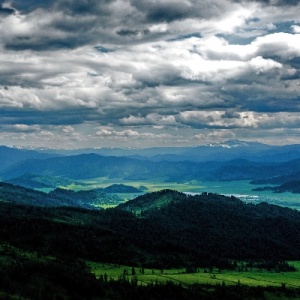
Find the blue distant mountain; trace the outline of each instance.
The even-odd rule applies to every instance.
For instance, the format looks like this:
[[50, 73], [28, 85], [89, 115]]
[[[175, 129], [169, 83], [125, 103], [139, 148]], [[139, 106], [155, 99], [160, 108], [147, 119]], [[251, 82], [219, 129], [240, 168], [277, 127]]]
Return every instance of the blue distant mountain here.
[[300, 171], [300, 159], [283, 162], [269, 162], [251, 161], [244, 159], [238, 159], [227, 161], [212, 161], [202, 162], [180, 161], [156, 161], [142, 160], [125, 157], [103, 156], [95, 154], [83, 154], [71, 156], [55, 157], [45, 159], [37, 159], [27, 160], [14, 164], [0, 172], [0, 177], [6, 181], [13, 178], [17, 178], [27, 173], [43, 176], [57, 176], [74, 180], [87, 179], [102, 177], [107, 177], [112, 179], [141, 180], [163, 178], [167, 181], [178, 182], [185, 182], [195, 180], [221, 181], [236, 180], [259, 180], [263, 179], [289, 175]]
[[[1, 147], [3, 154], [0, 158], [0, 178], [7, 181], [28, 174], [34, 174], [40, 176], [59, 176], [63, 178], [75, 180], [95, 178], [100, 177], [119, 178], [129, 180], [142, 180], [162, 178], [167, 181], [180, 182], [186, 182], [192, 180], [207, 181], [228, 180], [261, 180], [271, 182], [279, 178], [293, 178], [294, 174], [300, 174], [300, 145], [273, 146], [257, 143], [251, 143], [233, 140], [222, 144], [214, 144], [195, 147], [161, 148], [135, 149], [94, 149], [96, 153], [73, 154], [79, 150], [64, 150], [59, 153], [52, 153]], [[288, 180], [278, 180], [279, 185]]]
[[89, 153], [93, 153], [105, 156], [125, 156], [141, 160], [162, 161], [187, 161], [200, 162], [216, 160], [221, 161], [227, 161], [235, 159], [245, 159], [255, 161], [281, 162], [300, 158], [300, 145], [293, 145], [275, 146], [254, 142], [250, 142], [235, 140], [230, 140], [223, 143], [215, 143], [192, 147], [155, 147], [142, 149], [136, 148], [98, 148], [76, 149], [71, 150], [67, 149], [54, 150], [46, 149], [41, 150], [44, 152], [54, 153], [62, 155], [76, 155]]
[[0, 169], [3, 169], [15, 163], [29, 159], [44, 159], [52, 157], [57, 157], [58, 155], [59, 154], [52, 153], [42, 152], [26, 149], [21, 149], [3, 146], [0, 146]]

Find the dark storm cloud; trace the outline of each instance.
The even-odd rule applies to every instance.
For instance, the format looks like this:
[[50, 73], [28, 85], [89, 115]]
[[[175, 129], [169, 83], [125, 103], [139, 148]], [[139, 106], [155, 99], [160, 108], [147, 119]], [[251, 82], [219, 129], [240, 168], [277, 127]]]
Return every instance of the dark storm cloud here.
[[[33, 11], [39, 7], [43, 10], [30, 15], [30, 19], [35, 18], [38, 26], [32, 34], [24, 35], [13, 35], [5, 41], [5, 48], [12, 50], [24, 50], [28, 49], [33, 50], [44, 51], [47, 49], [71, 49], [91, 43], [109, 43], [122, 44], [128, 42], [128, 37], [135, 38], [140, 41], [144, 39], [159, 38], [163, 33], [157, 34], [149, 29], [152, 24], [168, 23], [185, 20], [194, 19], [199, 21], [209, 19], [230, 11], [231, 7], [228, 1], [224, 0], [202, 1], [198, 1], [192, 0], [183, 2], [178, 0], [172, 1], [159, 1], [131, 0], [132, 7], [128, 6], [130, 2], [117, 2], [117, 0], [89, 0], [79, 1], [75, 0], [47, 1], [30, 0], [30, 1], [13, 0], [11, 4], [13, 8], [1, 8], [4, 13], [12, 13], [16, 9], [26, 16], [29, 11]], [[287, 1], [279, 1], [278, 4], [291, 3]], [[47, 22], [39, 21], [48, 18]], [[264, 3], [268, 5], [269, 1], [262, 1]], [[300, 1], [291, 1], [295, 4]], [[164, 33], [167, 37], [168, 30]]]
[[[35, 124], [48, 125], [67, 125], [80, 124], [86, 121], [92, 121], [99, 120], [99, 115], [95, 113], [92, 109], [87, 109], [77, 108], [79, 109], [74, 109], [51, 111], [41, 111], [29, 109], [9, 109], [1, 110], [0, 123], [4, 125], [14, 124], [37, 125]], [[105, 124], [107, 123], [105, 120]]]
[[[8, 35], [3, 41], [6, 49], [19, 51], [27, 49], [41, 51], [66, 48], [67, 49], [75, 48], [84, 45], [110, 39], [107, 37], [112, 35], [111, 30], [117, 25], [110, 24], [117, 21], [114, 16], [114, 8], [109, 8], [109, 4], [115, 1], [95, 1], [91, 0], [85, 1], [78, 1], [64, 0], [60, 1], [11, 1], [12, 8], [3, 8], [0, 10], [6, 13], [13, 12], [15, 8], [20, 15], [19, 19], [21, 23], [19, 33]], [[26, 33], [22, 32], [22, 27], [28, 24], [33, 28]]]
[[[11, 5], [18, 10], [23, 12], [26, 13], [39, 8], [47, 8], [51, 6], [55, 3], [55, 0], [25, 0], [27, 1], [21, 0], [10, 0]], [[8, 2], [4, 0], [0, 2]]]
[[71, 38], [58, 40], [60, 39], [48, 39], [45, 37], [44, 39], [42, 38], [39, 39], [29, 38], [25, 40], [23, 39], [15, 39], [6, 44], [5, 48], [8, 50], [19, 51], [29, 50], [40, 51], [44, 51], [64, 49], [70, 49], [75, 48], [79, 46], [81, 46], [87, 43], [87, 39], [83, 39], [77, 40]]
[[288, 112], [292, 112], [299, 111], [300, 109], [298, 104], [300, 100], [300, 97], [295, 96], [295, 92], [283, 92], [285, 87], [276, 87], [270, 86], [270, 87], [255, 85], [255, 89], [252, 85], [242, 85], [239, 87], [238, 85], [234, 85], [234, 87], [228, 87], [227, 91], [222, 93], [222, 97], [230, 103], [234, 99], [233, 103], [231, 103], [231, 106], [235, 105], [237, 109], [242, 110], [247, 110], [261, 113]]
[[11, 39], [6, 43], [5, 48], [9, 50], [18, 51], [30, 50], [39, 51], [47, 51], [65, 49], [73, 49], [87, 44], [93, 41], [93, 38], [88, 35], [83, 34], [76, 36], [70, 33], [67, 37], [61, 37], [58, 35], [48, 36], [41, 33], [37, 36], [33, 35], [33, 36], [20, 37], [18, 36]]
[[262, 3], [260, 4], [271, 6], [295, 6], [299, 4], [300, 2], [300, 0], [265, 0], [231, 0], [234, 2], [242, 3], [253, 2]]
[[9, 15], [14, 13], [15, 11], [15, 10], [10, 8], [4, 7], [3, 6], [0, 2], [0, 15]]
[[107, 5], [111, 4], [112, 3], [116, 1], [114, 0], [80, 0], [82, 1], [74, 0], [63, 0], [61, 1], [57, 1], [57, 3], [55, 3], [55, 7], [59, 10], [61, 10], [67, 13], [74, 15], [104, 15], [108, 13]]
[[123, 29], [121, 29], [117, 31], [117, 34], [121, 36], [133, 36], [142, 35], [146, 35], [150, 33], [149, 29], [139, 30]]
[[[198, 1], [154, 1], [132, 0], [131, 2], [114, 0], [89, 0], [79, 1], [75, 0], [47, 1], [40, 2], [31, 0], [25, 5], [25, 1], [12, 1], [11, 6], [20, 12], [24, 23], [32, 24], [33, 28], [27, 33], [12, 34], [3, 40], [5, 47], [10, 50], [22, 51], [27, 49], [41, 51], [60, 49], [72, 49], [93, 43], [98, 44], [110, 43], [122, 45], [135, 40], [139, 43], [154, 40], [165, 37], [177, 38], [170, 33], [170, 29], [158, 32], [150, 29], [152, 25], [192, 19], [199, 20], [203, 20], [219, 15], [231, 9], [228, 0]], [[179, 38], [186, 34], [178, 34]]]
[[146, 16], [146, 22], [153, 23], [167, 22], [168, 23], [184, 19], [194, 18], [203, 19], [208, 19], [212, 17], [212, 16], [216, 16], [227, 10], [229, 7], [227, 2], [223, 0], [207, 0], [199, 1], [195, 0], [185, 1], [171, 0], [165, 1], [131, 0], [131, 3]]
[[147, 19], [151, 22], [170, 22], [186, 18], [190, 16], [192, 12], [192, 8], [183, 3], [176, 3], [174, 4], [170, 3], [164, 4], [163, 2], [156, 4], [158, 5], [150, 6], [150, 7], [147, 12]]

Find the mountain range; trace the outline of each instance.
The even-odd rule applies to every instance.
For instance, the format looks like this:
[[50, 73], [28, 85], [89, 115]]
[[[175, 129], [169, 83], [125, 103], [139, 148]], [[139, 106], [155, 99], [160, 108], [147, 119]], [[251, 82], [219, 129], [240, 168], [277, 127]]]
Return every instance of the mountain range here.
[[281, 162], [300, 158], [300, 145], [296, 144], [279, 146], [270, 145], [254, 142], [248, 142], [236, 140], [230, 140], [223, 143], [208, 144], [199, 146], [187, 147], [165, 147], [143, 148], [104, 148], [66, 149], [30, 148], [40, 153], [45, 153], [55, 155], [75, 155], [93, 153], [104, 156], [125, 156], [140, 159], [145, 159], [153, 161], [184, 161], [201, 162], [214, 160], [223, 161], [238, 159], [245, 159], [253, 161], [258, 161]]
[[80, 155], [55, 157], [43, 159], [30, 159], [16, 163], [0, 171], [1, 180], [7, 180], [27, 174], [32, 174], [44, 176], [58, 176], [75, 180], [96, 178], [99, 177], [119, 178], [131, 180], [140, 180], [160, 178], [164, 178], [168, 181], [183, 182], [194, 180], [257, 180], [270, 179], [278, 177], [293, 176], [293, 174], [299, 174], [300, 168], [300, 159], [283, 162], [255, 162], [242, 159], [228, 161], [188, 162], [190, 161], [171, 162], [167, 161], [157, 162], [124, 157], [102, 156], [95, 154], [82, 154]]
[[[297, 188], [290, 189], [295, 184], [295, 180], [300, 180], [300, 145], [272, 146], [263, 144], [238, 141], [229, 141], [223, 144], [214, 144], [196, 147], [134, 149], [110, 149], [62, 150], [55, 153], [48, 149], [49, 153], [44, 149], [40, 151], [1, 147], [0, 166], [0, 180], [20, 185], [37, 188], [42, 187], [54, 187], [59, 186], [59, 182], [80, 182], [80, 180], [104, 177], [117, 180], [146, 180], [160, 178], [164, 181], [180, 182], [199, 181], [223, 181], [246, 180], [251, 181], [256, 184], [270, 184], [285, 185], [281, 190], [298, 192]], [[93, 151], [97, 153], [90, 153], [74, 154], [78, 152]]]

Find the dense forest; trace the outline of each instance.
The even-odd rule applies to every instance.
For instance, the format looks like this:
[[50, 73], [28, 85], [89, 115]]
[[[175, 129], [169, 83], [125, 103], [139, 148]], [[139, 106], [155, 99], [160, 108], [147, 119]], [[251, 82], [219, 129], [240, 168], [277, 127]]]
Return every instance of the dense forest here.
[[[78, 299], [100, 299], [134, 299], [137, 295], [146, 299], [162, 299], [156, 297], [157, 293], [165, 299], [172, 299], [172, 293], [182, 294], [182, 299], [193, 299], [197, 294], [206, 299], [216, 299], [222, 287], [214, 288], [212, 293], [203, 287], [195, 287], [191, 290], [170, 283], [168, 287], [158, 283], [146, 288], [139, 287], [133, 282], [120, 278], [120, 280], [96, 279], [90, 272], [84, 262], [90, 261], [129, 265], [135, 267], [166, 268], [183, 267], [190, 271], [198, 267], [231, 269], [236, 267], [236, 261], [240, 260], [278, 271], [293, 271], [284, 261], [289, 260], [300, 260], [300, 215], [298, 211], [263, 203], [256, 205], [244, 203], [236, 198], [206, 193], [196, 196], [189, 196], [172, 190], [165, 190], [143, 195], [114, 209], [101, 210], [66, 207], [46, 207], [0, 202], [0, 270], [1, 274], [0, 289], [6, 295], [18, 294], [31, 299], [46, 299], [41, 296], [46, 290], [51, 300], [53, 295]], [[223, 287], [231, 298], [242, 299], [242, 293], [259, 293], [263, 295], [263, 289], [246, 288], [242, 290]]]

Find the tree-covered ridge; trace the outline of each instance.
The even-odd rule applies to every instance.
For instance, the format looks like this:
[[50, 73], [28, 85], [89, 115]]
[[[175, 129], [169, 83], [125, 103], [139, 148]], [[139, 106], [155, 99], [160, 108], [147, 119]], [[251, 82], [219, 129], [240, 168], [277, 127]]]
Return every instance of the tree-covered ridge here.
[[54, 207], [64, 206], [85, 208], [92, 209], [99, 209], [100, 205], [107, 204], [116, 205], [124, 201], [116, 195], [111, 194], [107, 193], [102, 189], [97, 189], [77, 191], [77, 192], [70, 190], [59, 188], [57, 188], [47, 193], [31, 189], [13, 185], [8, 183], [0, 182], [0, 201], [5, 202], [19, 204], [29, 205], [33, 206]]
[[168, 190], [165, 190], [149, 193], [139, 196], [134, 199], [127, 202], [119, 205], [118, 208], [123, 210], [135, 213], [135, 214], [140, 213], [147, 210], [154, 209], [158, 209], [171, 203], [172, 202], [181, 201], [185, 199], [185, 194], [177, 191], [166, 189]]
[[173, 190], [167, 189], [151, 193], [147, 193], [125, 203], [119, 204], [118, 209], [134, 212], [137, 210], [141, 212], [143, 216], [150, 215], [154, 212], [162, 211], [163, 208], [167, 209], [175, 204], [186, 205], [188, 206], [193, 203], [200, 207], [202, 211], [206, 206], [209, 210], [214, 211], [217, 209], [224, 209], [225, 211], [231, 211], [237, 214], [244, 214], [248, 216], [259, 218], [276, 217], [282, 217], [293, 218], [293, 220], [298, 220], [300, 211], [285, 208], [280, 206], [269, 204], [265, 202], [257, 204], [246, 203], [236, 197], [204, 192], [200, 194], [191, 195]]
[[[203, 254], [214, 253], [218, 257], [228, 258], [233, 257], [259, 259], [264, 257], [270, 259], [290, 256], [299, 257], [300, 252], [296, 249], [300, 244], [300, 212], [265, 203], [256, 205], [246, 204], [237, 198], [205, 193], [201, 195], [191, 196], [176, 192], [167, 190], [156, 193], [143, 195], [118, 207], [133, 212], [137, 211], [142, 217], [155, 223], [168, 232], [166, 240], [180, 238], [180, 246], [189, 249], [191, 257], [194, 249], [194, 255], [199, 258]], [[171, 198], [169, 204], [160, 206], [161, 199]], [[152, 203], [158, 203], [157, 207]]]
[[83, 186], [86, 185], [82, 182], [79, 182], [65, 178], [57, 176], [48, 176], [32, 174], [27, 173], [18, 177], [9, 179], [4, 182], [6, 182], [11, 184], [33, 189], [48, 188], [55, 188], [59, 186], [66, 186], [74, 183], [79, 184]]
[[[204, 194], [196, 196], [190, 196], [173, 191], [166, 190], [160, 192], [147, 194], [120, 206], [119, 208], [100, 211], [82, 210], [67, 207], [61, 208], [48, 208], [0, 203], [1, 233], [9, 243], [21, 248], [25, 247], [31, 250], [37, 247], [39, 251], [56, 255], [67, 255], [72, 252], [78, 257], [98, 261], [162, 267], [170, 267], [190, 265], [204, 265], [210, 262], [222, 264], [230, 259], [277, 260], [300, 260], [300, 212], [293, 210], [263, 203], [257, 205], [246, 204], [235, 198], [212, 194]], [[135, 202], [153, 203], [142, 209]], [[122, 209], [131, 210], [136, 214], [135, 207], [138, 207], [138, 216]], [[167, 200], [162, 206], [161, 199]]]
[[113, 184], [111, 185], [102, 189], [106, 193], [139, 193], [143, 192], [143, 187], [141, 188], [137, 188], [135, 187], [122, 184]]
[[[293, 179], [295, 180], [285, 181], [282, 184], [274, 186], [269, 186], [259, 187], [252, 190], [256, 191], [265, 191], [269, 190], [274, 192], [276, 193], [280, 193], [289, 192], [297, 194], [300, 193], [300, 179]], [[261, 182], [260, 184], [262, 184]]]

